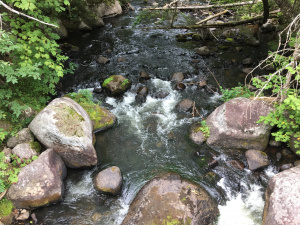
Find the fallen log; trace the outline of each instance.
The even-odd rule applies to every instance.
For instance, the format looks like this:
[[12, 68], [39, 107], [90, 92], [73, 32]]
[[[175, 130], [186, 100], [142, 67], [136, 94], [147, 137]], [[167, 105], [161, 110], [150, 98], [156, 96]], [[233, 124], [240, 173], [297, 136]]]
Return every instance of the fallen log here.
[[237, 3], [226, 4], [216, 5], [200, 5], [188, 6], [170, 7], [165, 7], [147, 8], [142, 9], [144, 10], [158, 10], [173, 9], [177, 8], [179, 10], [192, 10], [203, 9], [220, 8], [227, 8], [239, 6], [250, 5], [261, 2], [261, 0], [257, 0], [259, 1], [249, 1]]
[[207, 18], [196, 23], [196, 25], [198, 25], [210, 20], [224, 14], [228, 12], [228, 10], [224, 10], [226, 11], [223, 11], [214, 15], [207, 17]]

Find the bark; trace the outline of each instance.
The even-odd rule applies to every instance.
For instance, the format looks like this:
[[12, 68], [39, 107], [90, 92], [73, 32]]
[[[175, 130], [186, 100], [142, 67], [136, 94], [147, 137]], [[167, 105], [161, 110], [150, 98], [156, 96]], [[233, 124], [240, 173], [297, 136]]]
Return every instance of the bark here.
[[263, 7], [264, 11], [263, 16], [264, 16], [263, 21], [263, 23], [266, 23], [269, 17], [269, 7], [268, 0], [263, 0]]
[[281, 10], [281, 11], [290, 23], [295, 17], [296, 17], [298, 13], [296, 12], [294, 7], [290, 4], [288, 0], [275, 0], [276, 4], [278, 5]]

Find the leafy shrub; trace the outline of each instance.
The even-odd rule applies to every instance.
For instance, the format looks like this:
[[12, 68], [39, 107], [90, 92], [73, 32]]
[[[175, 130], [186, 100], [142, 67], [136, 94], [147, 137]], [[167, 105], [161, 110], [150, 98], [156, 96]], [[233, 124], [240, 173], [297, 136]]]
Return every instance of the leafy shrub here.
[[246, 87], [244, 86], [238, 86], [230, 89], [224, 89], [221, 87], [222, 96], [221, 100], [225, 102], [231, 99], [239, 97], [243, 97], [248, 98], [255, 95]]

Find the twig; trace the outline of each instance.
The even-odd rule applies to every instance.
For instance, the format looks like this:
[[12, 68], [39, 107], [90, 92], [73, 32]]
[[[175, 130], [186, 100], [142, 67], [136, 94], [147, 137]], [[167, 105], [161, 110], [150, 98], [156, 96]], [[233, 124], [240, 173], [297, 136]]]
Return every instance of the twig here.
[[0, 4], [2, 4], [5, 8], [14, 13], [28, 18], [39, 22], [43, 24], [57, 28], [59, 27], [53, 24], [47, 23], [33, 17], [32, 17], [20, 12], [13, 9], [4, 3], [2, 3], [4, 2], [0, 0]]
[[208, 70], [213, 77], [219, 87], [220, 89], [221, 87], [215, 76], [205, 63], [203, 63], [204, 65]]
[[207, 18], [196, 23], [196, 25], [198, 25], [210, 20], [224, 14], [228, 12], [228, 10], [224, 10], [226, 11], [223, 11], [214, 15], [207, 17]]

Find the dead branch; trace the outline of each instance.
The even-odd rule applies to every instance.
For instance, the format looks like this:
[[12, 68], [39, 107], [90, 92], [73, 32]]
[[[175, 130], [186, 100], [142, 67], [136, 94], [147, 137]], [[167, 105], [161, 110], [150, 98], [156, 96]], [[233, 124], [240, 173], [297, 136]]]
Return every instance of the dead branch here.
[[223, 11], [214, 15], [207, 17], [207, 18], [196, 23], [196, 25], [198, 25], [210, 20], [224, 14], [228, 12], [228, 10], [224, 10], [226, 11]]
[[47, 23], [33, 17], [27, 15], [18, 11], [13, 9], [4, 3], [2, 3], [4, 2], [0, 0], [0, 4], [4, 6], [5, 8], [14, 13], [28, 18], [32, 20], [34, 20], [40, 23], [50, 26], [57, 28], [59, 27], [53, 24]]
[[[193, 10], [202, 9], [219, 8], [228, 8], [238, 6], [250, 5], [256, 3], [261, 2], [261, 0], [256, 1], [258, 2], [253, 1], [249, 1], [237, 3], [228, 4], [214, 5], [206, 5], [198, 6], [200, 5], [188, 6], [183, 6], [177, 7], [178, 10]], [[166, 8], [171, 9], [175, 8], [176, 7], [167, 7], [163, 6], [165, 7], [148, 8], [143, 9], [143, 10], [147, 9], [148, 10], [165, 10]]]
[[203, 63], [204, 65], [208, 70], [213, 77], [217, 84], [220, 89], [221, 87], [215, 76], [205, 63]]

